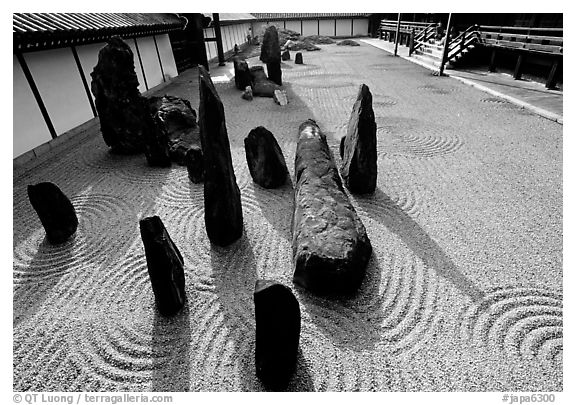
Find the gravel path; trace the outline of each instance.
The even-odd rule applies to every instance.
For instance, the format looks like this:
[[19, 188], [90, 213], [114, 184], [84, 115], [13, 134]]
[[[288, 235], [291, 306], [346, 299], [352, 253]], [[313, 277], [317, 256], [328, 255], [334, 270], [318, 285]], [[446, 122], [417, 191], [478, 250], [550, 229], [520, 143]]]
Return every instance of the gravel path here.
[[[202, 185], [190, 184], [185, 168], [155, 169], [147, 167], [144, 156], [110, 156], [95, 124], [88, 127], [89, 135], [37, 160], [26, 169], [13, 172], [14, 258], [13, 266], [14, 296], [14, 390], [51, 391], [208, 391], [263, 390], [254, 371], [254, 330], [253, 285], [258, 276], [275, 279], [293, 288], [303, 311], [298, 371], [289, 390], [440, 391], [562, 391], [563, 322], [562, 317], [562, 126], [448, 78], [433, 77], [430, 71], [364, 44], [358, 47], [321, 46], [321, 51], [303, 53], [305, 65], [283, 62], [283, 79], [291, 104], [282, 108], [264, 97], [245, 102], [231, 83], [216, 85], [225, 107], [235, 172], [242, 195], [245, 231], [243, 238], [226, 249], [211, 247], [204, 230]], [[249, 130], [261, 124], [273, 132], [283, 150], [292, 175], [298, 125], [307, 118], [315, 118], [326, 134], [339, 164], [338, 147], [360, 84], [365, 82], [372, 91], [378, 128], [378, 191], [371, 197], [351, 196], [374, 246], [366, 280], [356, 296], [332, 300], [314, 297], [293, 286], [290, 235], [292, 186], [270, 191], [253, 184], [245, 159], [243, 141]], [[167, 320], [156, 314], [137, 219], [159, 214], [184, 257], [188, 303], [180, 315]], [[28, 201], [25, 186], [42, 181], [54, 181], [74, 202], [80, 223], [75, 239], [57, 248], [46, 244], [40, 223]], [[188, 98], [197, 109], [198, 93], [196, 71], [189, 71], [159, 92]]]

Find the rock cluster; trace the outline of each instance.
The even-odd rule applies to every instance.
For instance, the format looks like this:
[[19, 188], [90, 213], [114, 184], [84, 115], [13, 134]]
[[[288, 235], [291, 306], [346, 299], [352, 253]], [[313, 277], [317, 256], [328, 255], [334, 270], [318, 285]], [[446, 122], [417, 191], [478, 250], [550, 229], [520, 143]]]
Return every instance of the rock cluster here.
[[66, 195], [55, 184], [48, 182], [44, 182], [33, 185], [29, 185], [27, 189], [29, 200], [32, 206], [37, 213], [46, 233], [46, 237], [49, 243], [54, 244], [62, 243], [69, 239], [76, 231], [78, 226], [78, 219], [73, 205]]
[[295, 206], [292, 226], [293, 234], [292, 244], [293, 248], [293, 260], [295, 267], [293, 279], [295, 283], [311, 291], [323, 294], [351, 293], [359, 287], [365, 274], [365, 269], [371, 255], [372, 248], [364, 226], [344, 191], [342, 184], [325, 136], [314, 121], [308, 120], [300, 125], [296, 155], [295, 170], [296, 181], [295, 192]]
[[254, 66], [250, 68], [253, 81], [253, 86], [252, 88], [254, 96], [269, 97], [274, 97], [274, 90], [281, 90], [281, 87], [279, 85], [268, 79], [264, 70], [263, 66]]

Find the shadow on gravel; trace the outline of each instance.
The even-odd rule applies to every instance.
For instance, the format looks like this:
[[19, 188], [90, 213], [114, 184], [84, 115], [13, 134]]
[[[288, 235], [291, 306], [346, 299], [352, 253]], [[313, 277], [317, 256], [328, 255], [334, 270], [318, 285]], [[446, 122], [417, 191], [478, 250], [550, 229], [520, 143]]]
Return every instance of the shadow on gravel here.
[[369, 214], [375, 212], [369, 208], [376, 202], [386, 207], [386, 211], [379, 215], [372, 216], [372, 219], [384, 225], [392, 232], [399, 236], [404, 243], [420, 258], [425, 265], [433, 269], [440, 275], [449, 281], [463, 293], [471, 298], [474, 302], [478, 302], [484, 297], [485, 293], [478, 288], [474, 283], [461, 273], [454, 263], [431, 237], [421, 228], [419, 224], [395, 204], [388, 195], [387, 195], [378, 188], [372, 196], [360, 197], [356, 197], [356, 202], [364, 208]]

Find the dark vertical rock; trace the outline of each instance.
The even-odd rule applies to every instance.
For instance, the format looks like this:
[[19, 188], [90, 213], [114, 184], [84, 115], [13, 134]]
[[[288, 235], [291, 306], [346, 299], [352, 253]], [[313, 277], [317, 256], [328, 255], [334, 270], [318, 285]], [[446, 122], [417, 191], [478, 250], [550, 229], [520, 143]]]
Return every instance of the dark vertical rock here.
[[227, 245], [241, 237], [243, 229], [243, 220], [240, 191], [237, 185], [231, 158], [230, 148], [225, 121], [224, 108], [208, 73], [203, 67], [199, 66], [199, 79], [200, 97], [199, 116], [200, 136], [204, 162], [204, 191], [205, 219], [207, 234], [212, 243], [221, 246]]
[[285, 389], [296, 368], [301, 324], [301, 317], [299, 303], [289, 288], [281, 284], [268, 280], [257, 280], [254, 293], [254, 298], [256, 325], [256, 348], [255, 352], [256, 372], [259, 379], [269, 388], [275, 390]]
[[135, 71], [133, 54], [129, 46], [119, 37], [112, 37], [104, 48], [99, 51], [98, 62], [91, 74], [92, 79], [91, 90], [95, 97], [95, 103], [99, 117], [102, 135], [106, 144], [111, 147], [111, 152], [124, 154], [137, 153], [144, 151], [144, 144], [150, 130], [150, 121], [145, 119], [148, 112], [146, 104], [143, 100], [138, 89], [138, 81]]
[[288, 172], [282, 151], [273, 134], [265, 128], [261, 126], [251, 130], [247, 137], [244, 140], [245, 150], [247, 162], [251, 176], [256, 183], [265, 188], [275, 188], [285, 184]]
[[281, 49], [279, 41], [278, 31], [274, 25], [269, 25], [266, 29], [264, 33], [261, 49], [260, 60], [266, 64], [281, 61]]
[[368, 86], [362, 84], [359, 89], [358, 96], [353, 108], [350, 118], [346, 138], [344, 143], [343, 160], [340, 171], [346, 185], [351, 192], [361, 194], [374, 192], [377, 180], [377, 166], [376, 125], [374, 113], [372, 106], [372, 96]]
[[339, 152], [341, 158], [343, 158], [344, 154], [345, 143], [346, 141], [346, 136], [343, 136], [340, 141]]
[[250, 68], [250, 70], [252, 76], [253, 86], [252, 88], [254, 96], [269, 97], [273, 97], [275, 89], [280, 91], [281, 87], [267, 78], [266, 74], [262, 66], [254, 66]]
[[143, 218], [139, 223], [141, 236], [145, 251], [149, 276], [151, 281], [157, 307], [159, 311], [162, 315], [169, 316], [178, 312], [184, 305], [186, 299], [185, 284], [185, 279], [183, 267], [183, 259], [178, 249], [171, 239], [161, 220], [158, 216]]
[[190, 179], [193, 183], [201, 183], [204, 179], [204, 163], [202, 151], [199, 146], [193, 146], [188, 149], [186, 154], [185, 161], [187, 168], [188, 175]]
[[268, 78], [272, 81], [280, 86], [282, 85], [282, 78], [281, 63], [279, 62], [270, 62], [272, 63], [267, 63]]
[[283, 51], [281, 56], [281, 60], [284, 61], [290, 60], [291, 56], [289, 51], [288, 49], [284, 51]]
[[301, 52], [297, 52], [295, 56], [295, 64], [303, 64], [303, 59], [302, 54]]
[[171, 165], [168, 134], [163, 124], [158, 115], [147, 114], [143, 119], [144, 119], [148, 128], [146, 134], [144, 151], [147, 161], [150, 166], [163, 167], [167, 167]]
[[296, 185], [295, 190], [295, 204], [292, 228], [293, 259], [295, 267], [293, 280], [297, 284], [314, 292], [322, 294], [346, 294], [354, 291], [361, 285], [372, 250], [365, 228], [344, 191], [341, 181], [325, 136], [314, 121], [309, 120], [300, 125], [295, 164]]
[[240, 90], [244, 90], [248, 86], [252, 86], [252, 78], [249, 67], [247, 62], [238, 58], [234, 58], [234, 64], [235, 82], [236, 88]]
[[76, 232], [78, 224], [77, 216], [74, 207], [71, 202], [67, 197], [55, 184], [48, 182], [45, 182], [34, 185], [29, 185], [27, 189], [29, 199], [32, 206], [37, 213], [42, 224], [46, 232], [46, 237], [49, 242], [53, 244], [63, 243]]

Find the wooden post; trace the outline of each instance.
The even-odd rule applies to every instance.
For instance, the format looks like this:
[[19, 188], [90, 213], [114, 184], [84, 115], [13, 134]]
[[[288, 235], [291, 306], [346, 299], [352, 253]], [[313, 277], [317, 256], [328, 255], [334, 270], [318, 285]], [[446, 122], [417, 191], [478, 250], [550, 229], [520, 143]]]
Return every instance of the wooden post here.
[[489, 68], [489, 72], [494, 72], [496, 71], [495, 66], [496, 52], [496, 48], [493, 48], [490, 61]]
[[213, 18], [215, 35], [216, 39], [217, 51], [218, 56], [219, 66], [225, 66], [224, 54], [223, 50], [222, 39], [220, 24], [219, 17], [219, 13], [213, 13]]
[[522, 73], [523, 54], [521, 53], [519, 53], [519, 54], [513, 77], [516, 81], [517, 80], [521, 79]]
[[443, 51], [441, 63], [439, 71], [439, 75], [442, 76], [444, 71], [445, 65], [447, 63], [448, 51], [450, 40], [450, 33], [452, 21], [452, 13], [450, 13], [448, 19], [446, 30], [446, 34], [445, 39]]
[[398, 13], [398, 20], [396, 29], [395, 40], [394, 56], [397, 56], [398, 42], [399, 38], [400, 26], [401, 17], [401, 13]]
[[557, 79], [557, 74], [560, 58], [556, 57], [554, 61], [551, 68], [546, 84], [546, 88], [549, 89], [553, 89], [556, 87]]
[[414, 49], [415, 31], [414, 26], [411, 31], [410, 40], [409, 52], [409, 56], [411, 56], [414, 50]]

